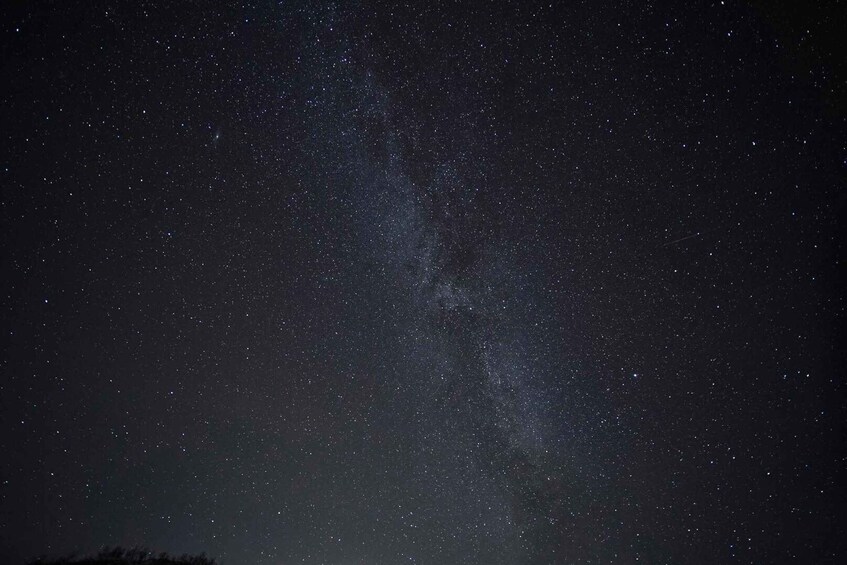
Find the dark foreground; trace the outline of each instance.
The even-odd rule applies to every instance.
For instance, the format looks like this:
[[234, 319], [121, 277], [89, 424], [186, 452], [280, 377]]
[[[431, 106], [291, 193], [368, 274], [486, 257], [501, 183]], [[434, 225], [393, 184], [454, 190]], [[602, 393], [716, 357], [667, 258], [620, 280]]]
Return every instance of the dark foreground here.
[[131, 564], [156, 565], [215, 565], [216, 561], [204, 555], [206, 554], [173, 556], [166, 553], [156, 554], [146, 549], [136, 548], [128, 550], [122, 548], [106, 549], [94, 556], [68, 556], [54, 559], [38, 558], [30, 561], [29, 565], [63, 565], [67, 564], [84, 565], [127, 565]]

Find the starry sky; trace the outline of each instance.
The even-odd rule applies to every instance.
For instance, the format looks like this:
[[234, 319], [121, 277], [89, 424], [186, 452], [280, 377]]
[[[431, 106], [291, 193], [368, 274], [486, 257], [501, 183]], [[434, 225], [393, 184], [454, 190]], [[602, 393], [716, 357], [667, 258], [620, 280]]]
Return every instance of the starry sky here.
[[844, 217], [847, 200], [847, 102], [843, 3], [773, 2], [321, 2], [256, 0], [252, 2], [16, 2], [3, 6], [0, 44], [0, 200], [2, 333], [0, 367], [0, 561], [16, 564], [34, 556], [136, 544], [174, 553], [204, 551], [230, 565], [837, 563], [847, 558], [845, 495]]

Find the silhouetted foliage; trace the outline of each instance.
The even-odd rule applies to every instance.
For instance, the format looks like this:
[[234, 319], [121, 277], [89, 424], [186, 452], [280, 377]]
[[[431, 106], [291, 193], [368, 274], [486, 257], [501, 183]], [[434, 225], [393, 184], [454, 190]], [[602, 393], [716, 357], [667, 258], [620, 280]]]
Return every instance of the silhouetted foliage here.
[[156, 554], [144, 548], [135, 548], [127, 550], [119, 547], [114, 548], [105, 548], [94, 556], [79, 557], [74, 555], [54, 559], [38, 558], [30, 561], [27, 565], [216, 565], [215, 560], [207, 557], [204, 553], [199, 555], [189, 555], [173, 556], [166, 553]]

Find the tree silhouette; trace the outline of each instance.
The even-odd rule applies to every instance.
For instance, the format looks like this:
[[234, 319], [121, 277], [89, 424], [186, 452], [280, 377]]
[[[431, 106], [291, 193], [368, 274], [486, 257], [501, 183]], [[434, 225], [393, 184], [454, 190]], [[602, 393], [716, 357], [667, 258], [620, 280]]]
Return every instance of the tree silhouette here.
[[184, 554], [180, 556], [173, 556], [166, 553], [156, 554], [145, 548], [124, 549], [120, 547], [110, 548], [106, 547], [94, 556], [79, 557], [75, 555], [50, 559], [41, 557], [29, 561], [27, 565], [216, 565], [215, 560], [207, 557], [204, 553], [197, 555]]

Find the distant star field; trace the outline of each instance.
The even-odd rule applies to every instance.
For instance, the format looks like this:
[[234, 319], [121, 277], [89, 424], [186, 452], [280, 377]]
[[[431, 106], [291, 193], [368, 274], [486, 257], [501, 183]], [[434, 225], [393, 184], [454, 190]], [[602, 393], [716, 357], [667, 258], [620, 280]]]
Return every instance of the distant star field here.
[[845, 213], [847, 209], [847, 77], [843, 45], [847, 17], [841, 2], [316, 2], [33, 2], [0, 8], [0, 201], [2, 333], [0, 365], [0, 562], [18, 565], [37, 556], [92, 552], [105, 545], [142, 546], [177, 554], [205, 552], [225, 565], [837, 564], [847, 562], [845, 448]]

